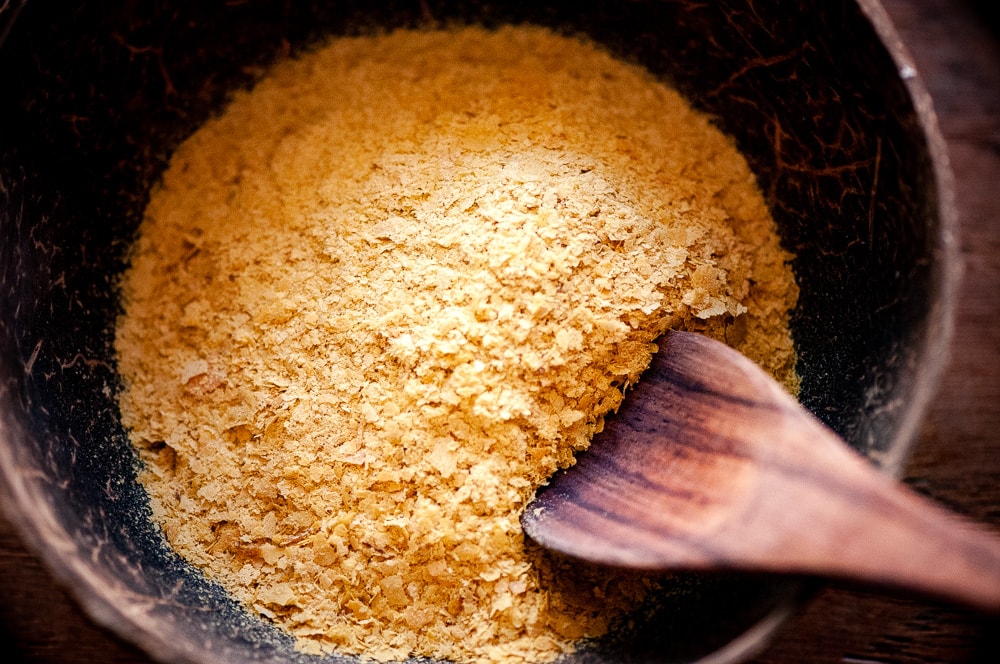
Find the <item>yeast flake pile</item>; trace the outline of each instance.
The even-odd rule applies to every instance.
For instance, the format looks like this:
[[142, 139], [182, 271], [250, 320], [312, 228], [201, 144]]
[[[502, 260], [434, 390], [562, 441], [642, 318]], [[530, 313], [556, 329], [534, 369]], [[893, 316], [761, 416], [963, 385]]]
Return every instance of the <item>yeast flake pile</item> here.
[[668, 328], [694, 329], [725, 339], [794, 388], [794, 354], [786, 320], [798, 293], [771, 219], [747, 165], [730, 142], [668, 87], [586, 43], [534, 27], [400, 32], [341, 40], [278, 66], [181, 145], [152, 195], [122, 287], [124, 311], [117, 328], [121, 416], [144, 463], [140, 477], [171, 546], [248, 606], [296, 637], [301, 651], [354, 653], [381, 660], [423, 656], [463, 661], [547, 661], [606, 631], [610, 623], [641, 600], [650, 583], [640, 578], [572, 573], [525, 544], [517, 517], [538, 486], [582, 449], [648, 363], [655, 338]]

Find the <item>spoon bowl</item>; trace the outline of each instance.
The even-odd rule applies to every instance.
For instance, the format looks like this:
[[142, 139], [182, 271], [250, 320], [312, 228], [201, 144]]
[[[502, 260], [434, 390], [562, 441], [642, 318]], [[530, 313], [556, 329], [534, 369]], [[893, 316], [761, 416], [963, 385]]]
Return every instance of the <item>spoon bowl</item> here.
[[547, 548], [591, 562], [648, 570], [745, 570], [841, 577], [935, 595], [992, 611], [1000, 610], [1000, 535], [958, 517], [885, 476], [803, 408], [782, 387], [748, 359], [721, 342], [687, 331], [666, 334], [646, 374], [575, 466], [556, 476], [527, 508], [520, 519], [527, 535]]

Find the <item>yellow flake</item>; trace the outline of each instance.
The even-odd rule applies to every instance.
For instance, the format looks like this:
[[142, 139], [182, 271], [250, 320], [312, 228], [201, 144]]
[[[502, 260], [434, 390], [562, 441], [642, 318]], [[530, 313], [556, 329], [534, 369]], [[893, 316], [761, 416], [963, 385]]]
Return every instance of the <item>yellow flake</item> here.
[[667, 328], [689, 328], [729, 341], [795, 389], [794, 352], [787, 325], [797, 294], [789, 263], [750, 170], [729, 139], [644, 70], [618, 61], [590, 43], [525, 26], [399, 32], [339, 39], [276, 68], [180, 145], [150, 199], [122, 288], [123, 308], [114, 339], [124, 388], [120, 396], [121, 417], [146, 467], [140, 476], [171, 545], [242, 601], [297, 638], [301, 653], [353, 653], [384, 661], [416, 655], [462, 662], [545, 662], [572, 650], [639, 603], [651, 583], [635, 575], [573, 571], [527, 549], [516, 517], [541, 483], [583, 449], [649, 362], [656, 338]]

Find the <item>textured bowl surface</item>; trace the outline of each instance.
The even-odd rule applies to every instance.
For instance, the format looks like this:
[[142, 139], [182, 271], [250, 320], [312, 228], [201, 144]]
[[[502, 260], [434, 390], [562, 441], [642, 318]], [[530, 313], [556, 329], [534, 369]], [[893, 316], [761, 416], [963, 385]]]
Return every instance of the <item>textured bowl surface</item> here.
[[[233, 87], [249, 85], [271, 61], [337, 33], [455, 21], [495, 24], [527, 21], [587, 35], [671, 82], [735, 138], [756, 172], [794, 261], [803, 294], [793, 319], [805, 405], [889, 473], [898, 470], [937, 376], [949, 327], [949, 299], [954, 265], [948, 172], [927, 100], [874, 1], [777, 3], [664, 1], [542, 3], [498, 0], [484, 3], [401, 0], [388, 2], [92, 3], [70, 8], [34, 3], [8, 3], [0, 18], [0, 159], [0, 498], [23, 535], [95, 618], [164, 660], [198, 662], [314, 661], [293, 651], [289, 639], [239, 606], [170, 551], [150, 519], [147, 500], [135, 477], [135, 458], [117, 415], [114, 395], [119, 385], [112, 349], [113, 325], [119, 310], [114, 286], [152, 186], [175, 146], [223, 103]], [[633, 631], [616, 632], [574, 658], [579, 661], [728, 661], [745, 656], [786, 615], [805, 586], [791, 579], [706, 575], [685, 577]]]

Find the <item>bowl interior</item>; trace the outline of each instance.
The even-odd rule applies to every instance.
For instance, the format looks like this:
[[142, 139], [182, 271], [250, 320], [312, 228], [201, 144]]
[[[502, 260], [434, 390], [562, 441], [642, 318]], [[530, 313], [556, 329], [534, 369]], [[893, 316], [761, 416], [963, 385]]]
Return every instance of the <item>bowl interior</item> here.
[[[117, 416], [113, 325], [119, 310], [115, 286], [151, 187], [176, 145], [224, 102], [230, 89], [250, 84], [271, 61], [331, 34], [427, 24], [531, 22], [590, 37], [670, 81], [736, 139], [757, 175], [790, 251], [802, 294], [793, 322], [804, 404], [861, 451], [894, 472], [906, 450], [928, 386], [935, 380], [945, 333], [950, 266], [937, 159], [926, 118], [916, 111], [908, 85], [863, 8], [852, 2], [799, 2], [796, 9], [751, 3], [657, 2], [398, 2], [96, 3], [60, 10], [37, 3], [0, 15], [0, 85], [0, 422], [0, 478], [5, 504], [27, 538], [96, 618], [159, 656], [191, 661], [314, 661], [292, 651], [290, 639], [240, 607], [172, 553], [150, 520], [146, 496], [135, 480], [136, 460]], [[574, 658], [580, 661], [690, 661], [721, 651], [740, 656], [747, 631], [784, 612], [803, 587], [795, 579], [702, 575], [682, 578], [631, 630], [619, 630]]]

